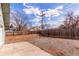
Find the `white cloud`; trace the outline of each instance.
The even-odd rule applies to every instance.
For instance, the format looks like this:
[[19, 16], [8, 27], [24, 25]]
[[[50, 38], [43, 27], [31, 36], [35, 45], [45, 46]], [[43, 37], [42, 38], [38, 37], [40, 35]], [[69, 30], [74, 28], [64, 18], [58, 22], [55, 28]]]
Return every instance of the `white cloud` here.
[[47, 15], [45, 15], [46, 17], [55, 16], [59, 16], [61, 14], [57, 11], [59, 10], [52, 9], [50, 9], [44, 13]]
[[26, 6], [26, 3], [23, 3], [23, 6]]
[[74, 15], [79, 15], [79, 10], [73, 10], [75, 11]]
[[37, 18], [32, 19], [32, 21], [37, 22], [39, 22], [41, 18], [39, 17], [35, 17]]
[[53, 21], [49, 20], [47, 23], [51, 25], [51, 28], [58, 28], [62, 23], [63, 25], [64, 19], [65, 21], [64, 17], [59, 17], [59, 18]]
[[27, 5], [27, 8], [23, 9], [23, 11], [27, 14], [36, 14], [34, 15], [38, 14], [39, 16], [40, 12], [40, 9], [36, 7], [30, 6]]
[[36, 18], [32, 19], [32, 23], [33, 22], [35, 23], [31, 25], [33, 26], [40, 26], [42, 24], [38, 21], [40, 21], [39, 18]]
[[31, 14], [34, 13], [30, 10], [32, 9], [24, 9], [22, 10], [26, 13], [24, 14]]
[[62, 13], [64, 12], [62, 11], [64, 6], [62, 5], [60, 6], [59, 6], [54, 9], [49, 9], [46, 11], [45, 12], [46, 15], [44, 16], [48, 17], [52, 16], [55, 17], [53, 16], [58, 16]]
[[23, 3], [23, 6], [28, 7], [26, 6], [30, 3]]
[[[48, 23], [52, 25], [56, 25], [54, 26], [57, 27], [61, 24], [63, 20], [60, 20], [51, 22], [50, 20], [51, 16], [54, 17], [61, 15], [61, 13], [63, 13], [63, 11], [62, 11], [64, 6], [62, 5], [60, 6], [59, 6], [53, 9], [47, 9], [47, 11], [44, 10], [45, 16], [46, 17], [48, 17], [49, 22]], [[40, 20], [40, 16], [37, 15], [40, 15], [42, 10], [39, 9], [39, 8], [28, 5], [23, 4], [27, 7], [26, 8], [22, 10], [26, 13], [24, 14], [34, 14], [36, 17], [33, 19], [31, 20], [37, 23], [35, 24], [41, 24], [39, 22]]]
[[54, 9], [58, 9], [61, 10], [65, 7], [62, 5], [60, 6], [59, 6], [56, 8]]
[[10, 14], [17, 14], [17, 12], [13, 10], [12, 11], [11, 9]]
[[[48, 17], [53, 16], [53, 17], [55, 16], [59, 16], [62, 12], [64, 6], [62, 5], [59, 6], [54, 9], [49, 9], [46, 11], [43, 12], [47, 15], [44, 16]], [[28, 5], [24, 4], [22, 4], [28, 8], [23, 9], [23, 11], [27, 14], [31, 14], [40, 15], [41, 14], [41, 10], [39, 8]]]

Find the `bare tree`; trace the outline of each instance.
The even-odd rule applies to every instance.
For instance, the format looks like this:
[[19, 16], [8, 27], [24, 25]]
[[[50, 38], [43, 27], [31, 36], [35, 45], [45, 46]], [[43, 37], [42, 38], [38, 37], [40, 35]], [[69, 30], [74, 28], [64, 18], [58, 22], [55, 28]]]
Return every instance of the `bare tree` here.
[[71, 26], [74, 31], [74, 36], [76, 40], [78, 37], [77, 32], [78, 34], [78, 30], [77, 26], [79, 26], [78, 24], [79, 22], [79, 16], [75, 16], [73, 23]]
[[12, 13], [11, 13], [14, 19], [15, 23], [11, 23], [15, 25], [13, 26], [16, 26], [16, 30], [19, 34], [23, 34], [24, 30], [27, 30], [27, 24], [18, 14]]
[[66, 32], [68, 35], [69, 36], [73, 38], [73, 37], [77, 38], [77, 31], [76, 27], [78, 26], [79, 18], [79, 16], [74, 15], [74, 12], [69, 12], [66, 16], [66, 18], [64, 22], [64, 25], [66, 29]]

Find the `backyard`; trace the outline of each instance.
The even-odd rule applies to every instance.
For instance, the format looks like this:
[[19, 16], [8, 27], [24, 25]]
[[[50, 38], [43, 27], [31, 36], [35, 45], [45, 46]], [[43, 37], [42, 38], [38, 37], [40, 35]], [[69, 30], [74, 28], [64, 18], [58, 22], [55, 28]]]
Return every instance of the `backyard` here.
[[23, 35], [11, 36], [6, 36], [6, 44], [18, 42], [27, 42], [31, 43], [36, 46], [49, 53], [56, 56], [60, 56], [64, 55], [62, 56], [67, 55], [79, 55], [79, 40], [66, 39], [58, 38], [45, 37], [41, 36], [38, 34], [31, 34], [27, 35]]

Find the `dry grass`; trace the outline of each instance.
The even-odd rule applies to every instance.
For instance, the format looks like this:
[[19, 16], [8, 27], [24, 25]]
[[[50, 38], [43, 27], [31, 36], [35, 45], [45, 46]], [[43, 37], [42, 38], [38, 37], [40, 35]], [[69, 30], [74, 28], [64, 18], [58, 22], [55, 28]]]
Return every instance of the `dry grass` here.
[[39, 38], [39, 35], [35, 34], [30, 34], [32, 35], [28, 34], [30, 35], [19, 35], [11, 36], [13, 35], [7, 36], [6, 37], [6, 43], [11, 43], [24, 41], [28, 40], [32, 40], [37, 37]]

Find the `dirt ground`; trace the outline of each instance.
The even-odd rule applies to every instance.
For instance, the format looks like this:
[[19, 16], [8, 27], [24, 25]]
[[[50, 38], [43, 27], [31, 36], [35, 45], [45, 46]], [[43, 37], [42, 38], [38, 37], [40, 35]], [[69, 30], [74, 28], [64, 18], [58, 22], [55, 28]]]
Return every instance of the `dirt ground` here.
[[36, 46], [49, 53], [56, 56], [74, 56], [72, 55], [77, 56], [79, 56], [79, 40], [63, 39], [59, 38], [56, 38], [44, 37], [37, 35], [39, 34], [32, 34], [28, 35], [24, 35], [10, 36], [6, 36], [6, 44], [10, 43], [19, 42], [26, 41], [31, 43]]

